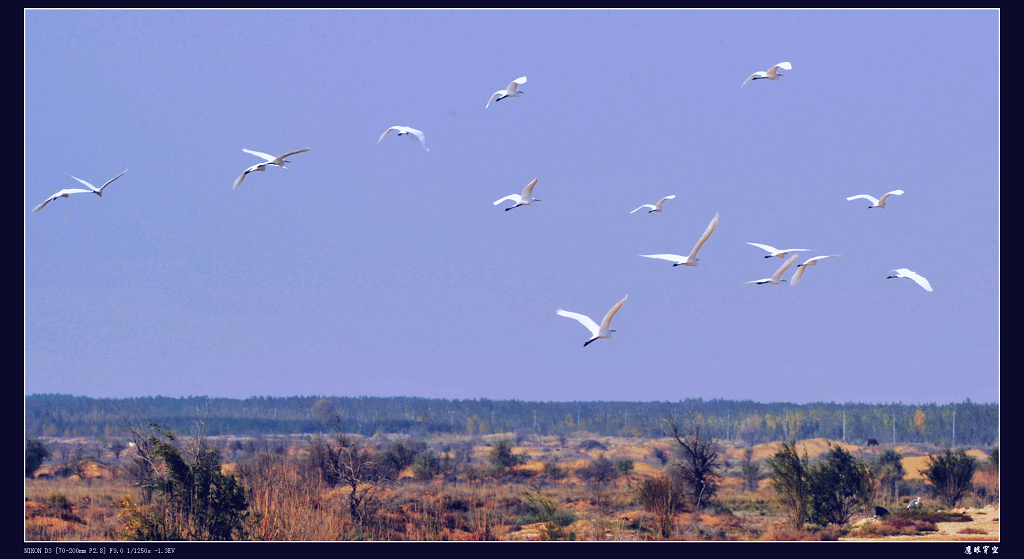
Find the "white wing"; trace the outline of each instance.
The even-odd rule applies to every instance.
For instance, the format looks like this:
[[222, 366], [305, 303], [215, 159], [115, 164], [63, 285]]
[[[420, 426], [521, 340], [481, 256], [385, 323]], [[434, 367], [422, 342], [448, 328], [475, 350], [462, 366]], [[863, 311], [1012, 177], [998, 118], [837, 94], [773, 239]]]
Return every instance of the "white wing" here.
[[67, 175], [88, 187], [92, 192], [98, 192], [99, 190], [90, 183], [84, 180], [69, 174]]
[[891, 195], [902, 195], [904, 192], [901, 190], [894, 190], [885, 194], [880, 198], [879, 202], [883, 202]]
[[851, 196], [846, 198], [847, 201], [850, 201], [861, 198], [869, 200], [873, 205], [878, 205], [879, 200], [869, 195], [862, 194], [860, 195]]
[[279, 165], [283, 160], [292, 155], [305, 152], [310, 150], [312, 148], [306, 147], [301, 149], [289, 152], [278, 157], [273, 160]]
[[258, 171], [262, 171], [268, 163], [260, 163], [249, 167], [237, 178], [233, 185], [233, 189], [235, 189], [240, 185], [243, 180], [245, 176], [251, 172]]
[[913, 271], [904, 268], [902, 269], [890, 270], [895, 273], [900, 277], [912, 279], [914, 281], [923, 288], [929, 292], [934, 291], [927, 279]]
[[687, 257], [673, 254], [652, 254], [648, 255], [644, 254], [639, 255], [645, 257], [665, 260], [670, 261], [677, 263], [682, 263], [687, 261]]
[[488, 108], [490, 103], [492, 102], [498, 97], [505, 92], [504, 90], [500, 90], [494, 93], [493, 93], [488, 102], [485, 108]]
[[786, 70], [792, 70], [792, 67], [790, 62], [781, 62], [775, 66], [774, 69], [776, 70], [779, 68]]
[[105, 187], [122, 176], [127, 172], [128, 168], [126, 168], [123, 172], [113, 178], [109, 180], [101, 186], [98, 189], [101, 193]]
[[784, 263], [772, 276], [773, 279], [778, 280], [781, 276], [793, 263], [797, 259], [798, 255], [794, 255], [787, 259]]
[[667, 200], [673, 199], [677, 196], [675, 195], [668, 195], [659, 200], [655, 205], [659, 207]]
[[534, 187], [537, 183], [539, 179], [535, 177], [524, 189], [522, 195], [522, 199], [527, 199], [532, 198], [532, 191]]
[[[558, 315], [575, 319], [585, 326], [591, 332], [593, 336], [597, 336], [600, 332], [600, 328], [592, 319], [585, 315], [564, 310], [559, 308], [556, 312]], [[617, 310], [621, 303], [612, 309]], [[605, 319], [610, 321], [610, 315]], [[610, 311], [609, 315], [614, 313]]]
[[247, 170], [246, 170], [239, 176], [233, 184], [233, 189], [236, 189], [242, 182], [249, 171]]
[[933, 290], [928, 280], [922, 276], [913, 272], [909, 272], [908, 276], [919, 285], [927, 291], [931, 292]]
[[798, 266], [796, 271], [790, 281], [790, 286], [795, 286], [800, 280], [807, 266], [816, 265], [817, 261], [832, 257], [840, 256], [840, 253], [835, 255], [831, 255], [817, 256], [809, 259]]
[[493, 203], [493, 205], [497, 205], [507, 200], [512, 200], [517, 204], [523, 200], [519, 194], [512, 194], [498, 200]]
[[688, 258], [688, 259], [694, 259], [697, 253], [701, 247], [708, 239], [717, 226], [719, 219], [719, 215], [717, 212], [716, 214], [703, 234], [694, 247]]
[[517, 79], [510, 83], [507, 89], [509, 91], [517, 91], [517, 86], [526, 83], [527, 80], [526, 75]]
[[425, 137], [424, 133], [422, 131], [410, 128], [408, 131], [418, 137], [422, 146], [425, 150], [429, 152], [429, 149], [426, 144]]
[[800, 280], [807, 266], [807, 262], [798, 266], [796, 271], [790, 281], [790, 286], [795, 286]]
[[262, 158], [269, 162], [269, 161], [273, 161], [277, 158], [268, 154], [243, 148], [242, 147], [242, 151]]
[[747, 242], [747, 244], [760, 248], [772, 254], [779, 252], [776, 248], [768, 245], [757, 243]]
[[37, 212], [47, 205], [50, 202], [60, 197], [67, 197], [71, 194], [78, 193], [92, 193], [92, 190], [80, 189], [63, 189], [51, 196], [32, 210], [33, 212]]
[[621, 307], [628, 297], [627, 295], [611, 308], [604, 317], [600, 326], [600, 330], [606, 331], [609, 329], [611, 320], [615, 314]]
[[645, 208], [649, 208], [652, 210], [656, 209], [656, 206], [652, 204], [645, 204], [641, 206], [630, 212], [631, 214], [634, 213], [639, 210]]
[[837, 254], [835, 255], [817, 256], [809, 259], [799, 266], [816, 265], [817, 261], [832, 257], [837, 257], [841, 254]]
[[752, 80], [756, 77], [759, 76], [764, 77], [766, 74], [766, 72], [755, 72], [749, 76], [741, 85], [741, 87], [745, 86], [748, 82]]
[[391, 126], [393, 127], [388, 128], [380, 137], [378, 141], [379, 144], [392, 130], [396, 130], [400, 127], [396, 126]]

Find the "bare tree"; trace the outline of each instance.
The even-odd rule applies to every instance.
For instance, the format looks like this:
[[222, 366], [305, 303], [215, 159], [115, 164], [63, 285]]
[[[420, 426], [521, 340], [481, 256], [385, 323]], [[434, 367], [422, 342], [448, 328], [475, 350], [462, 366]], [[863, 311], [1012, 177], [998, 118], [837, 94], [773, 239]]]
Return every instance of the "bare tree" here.
[[719, 461], [719, 445], [717, 439], [708, 435], [700, 417], [691, 408], [686, 426], [681, 426], [675, 418], [670, 416], [667, 421], [672, 437], [679, 445], [680, 462], [676, 465], [681, 479], [691, 492], [690, 499], [695, 508], [700, 508], [713, 498], [721, 481], [721, 476], [717, 473], [721, 468]]
[[348, 500], [350, 513], [353, 519], [362, 525], [374, 510], [380, 490], [390, 482], [389, 470], [383, 467], [378, 455], [354, 437], [339, 434], [336, 439], [338, 444], [335, 467], [341, 483], [350, 489]]

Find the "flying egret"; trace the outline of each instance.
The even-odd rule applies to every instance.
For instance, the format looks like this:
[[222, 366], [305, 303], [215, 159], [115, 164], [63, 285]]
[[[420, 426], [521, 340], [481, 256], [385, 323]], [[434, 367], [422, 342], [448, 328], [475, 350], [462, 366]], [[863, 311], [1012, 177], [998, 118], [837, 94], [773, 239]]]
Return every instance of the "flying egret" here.
[[677, 195], [670, 195], [662, 198], [655, 204], [645, 204], [641, 206], [630, 212], [631, 214], [641, 209], [646, 208], [650, 208], [649, 213], [658, 212], [662, 212], [662, 207], [663, 203], [667, 200], [674, 199]]
[[789, 282], [791, 286], [795, 286], [800, 280], [807, 266], [816, 265], [818, 261], [827, 258], [841, 256], [838, 254], [834, 255], [818, 256], [809, 259], [798, 266], [796, 271]]
[[526, 75], [515, 80], [508, 85], [507, 89], [497, 91], [493, 93], [485, 108], [488, 108], [490, 103], [499, 101], [507, 97], [517, 97], [526, 92], [518, 90], [518, 85], [524, 84], [527, 80]]
[[750, 81], [759, 79], [778, 80], [779, 77], [783, 75], [778, 73], [778, 69], [792, 70], [792, 65], [788, 62], [780, 62], [766, 71], [755, 72], [742, 83], [741, 87], [745, 86]]
[[887, 276], [887, 279], [896, 278], [902, 278], [911, 279], [927, 291], [931, 292], [933, 290], [926, 278], [906, 268], [899, 269], [894, 269], [889, 272], [896, 274], [894, 275]]
[[864, 194], [847, 197], [846, 200], [850, 201], [861, 198], [869, 200], [872, 204], [869, 208], [875, 208], [875, 207], [884, 209], [886, 204], [886, 199], [891, 195], [901, 195], [905, 192], [901, 190], [894, 190], [885, 194], [879, 200], [869, 195]]
[[505, 212], [520, 206], [531, 205], [535, 202], [542, 201], [539, 199], [532, 198], [532, 191], [539, 179], [535, 178], [524, 188], [522, 195], [516, 194], [512, 194], [502, 198], [494, 202], [493, 205], [497, 205], [507, 200], [511, 200], [515, 202], [513, 206], [505, 208]]
[[688, 256], [684, 256], [672, 254], [653, 254], [649, 255], [641, 254], [640, 256], [665, 260], [674, 262], [673, 266], [685, 265], [688, 266], [698, 266], [697, 252], [708, 239], [717, 226], [719, 219], [719, 215], [717, 212], [705, 231]]
[[281, 156], [275, 157], [268, 154], [243, 148], [242, 151], [266, 159], [263, 163], [253, 165], [245, 170], [236, 180], [233, 186], [233, 189], [237, 188], [241, 183], [247, 174], [256, 171], [264, 171], [268, 165], [273, 165], [285, 168], [283, 163], [291, 163], [285, 159], [292, 155], [308, 151], [312, 148], [307, 147], [295, 151], [289, 152]]
[[102, 198], [102, 193], [104, 188], [114, 181], [121, 177], [127, 172], [128, 168], [126, 168], [123, 172], [111, 179], [106, 182], [98, 188], [95, 187], [90, 183], [84, 180], [69, 174], [68, 175], [72, 178], [78, 181], [86, 186], [93, 192]]
[[609, 329], [610, 323], [614, 315], [621, 307], [628, 297], [627, 295], [610, 309], [605, 316], [600, 326], [587, 316], [582, 314], [566, 311], [560, 308], [556, 312], [558, 315], [575, 319], [585, 326], [592, 333], [592, 337], [584, 343], [584, 347], [599, 338], [610, 338], [612, 332], [617, 331]]
[[378, 141], [379, 144], [392, 130], [397, 131], [399, 136], [412, 134], [419, 138], [419, 140], [425, 150], [429, 152], [430, 151], [426, 144], [424, 133], [422, 131], [408, 127], [402, 126], [392, 126], [381, 135]]
[[813, 249], [790, 249], [780, 250], [768, 245], [750, 242], [747, 242], [747, 244], [760, 248], [770, 253], [763, 258], [767, 258], [775, 257], [784, 258], [789, 252], [800, 252], [809, 251]]
[[122, 176], [128, 171], [127, 167], [123, 172], [101, 185], [98, 189], [88, 182], [79, 178], [69, 175], [71, 177], [88, 187], [88, 189], [81, 189], [77, 188], [71, 189], [63, 189], [48, 198], [31, 211], [38, 212], [50, 202], [61, 197], [68, 198], [71, 194], [82, 193], [93, 193], [102, 197], [103, 189], [111, 183]]
[[793, 255], [788, 259], [784, 263], [771, 277], [747, 282], [744, 284], [761, 284], [770, 283], [774, 285], [780, 285], [781, 282], [785, 282], [787, 280], [780, 279], [782, 275], [793, 263], [797, 259], [798, 255]]

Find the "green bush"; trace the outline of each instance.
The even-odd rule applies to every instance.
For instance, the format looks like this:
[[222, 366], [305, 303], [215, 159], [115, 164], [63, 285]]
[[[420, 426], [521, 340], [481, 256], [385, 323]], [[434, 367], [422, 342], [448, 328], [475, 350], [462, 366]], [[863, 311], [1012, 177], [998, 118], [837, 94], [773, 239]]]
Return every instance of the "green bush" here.
[[412, 470], [416, 479], [424, 481], [431, 479], [442, 471], [441, 460], [434, 451], [428, 450], [417, 455], [412, 464]]
[[489, 460], [496, 471], [503, 473], [509, 469], [517, 465], [525, 462], [525, 457], [514, 455], [512, 451], [513, 446], [511, 441], [507, 439], [502, 439], [496, 442], [489, 455]]
[[928, 467], [920, 471], [927, 479], [930, 484], [933, 495], [941, 499], [947, 508], [953, 508], [971, 487], [971, 481], [977, 468], [977, 461], [966, 453], [964, 449], [960, 448], [955, 452], [948, 448], [943, 453], [936, 456], [928, 455]]
[[822, 526], [833, 524], [841, 526], [847, 523], [857, 508], [869, 505], [870, 495], [873, 488], [872, 479], [868, 465], [838, 446], [832, 446], [824, 458], [812, 466], [808, 473], [808, 480], [811, 497], [810, 516], [811, 521]]
[[26, 477], [32, 477], [39, 468], [51, 455], [51, 451], [39, 439], [30, 438], [26, 440], [25, 461], [25, 473]]
[[806, 452], [802, 458], [796, 452], [795, 441], [783, 442], [779, 451], [766, 461], [772, 480], [772, 486], [784, 508], [790, 524], [793, 528], [800, 529], [807, 518], [811, 499], [809, 480], [809, 462]]

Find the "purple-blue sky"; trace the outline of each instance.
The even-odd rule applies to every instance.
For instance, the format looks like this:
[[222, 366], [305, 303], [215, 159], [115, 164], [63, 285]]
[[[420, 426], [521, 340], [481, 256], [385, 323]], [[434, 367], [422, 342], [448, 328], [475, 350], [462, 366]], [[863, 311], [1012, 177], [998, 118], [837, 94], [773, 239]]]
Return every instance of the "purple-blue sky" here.
[[[995, 10], [363, 11], [31, 11], [25, 11], [25, 391], [107, 397], [200, 395], [219, 397], [315, 395], [567, 400], [677, 400], [691, 397], [803, 402], [998, 402], [999, 389], [999, 12]], [[841, 253], [808, 269], [798, 286], [743, 284], [770, 275], [783, 263], [745, 242], [814, 249], [798, 258]], [[599, 319], [626, 293], [630, 297], [613, 320], [614, 336], [583, 347], [590, 334], [577, 321], [554, 314], [559, 307]], [[640, 257], [639, 253], [688, 253], [717, 211], [721, 220], [693, 268]], [[230, 188], [236, 177], [258, 159], [241, 148], [279, 154], [308, 146], [312, 149]], [[56, 200], [36, 214], [30, 210], [60, 189], [81, 187], [68, 173], [99, 185], [129, 167], [99, 198], [86, 193]], [[521, 189], [535, 177], [537, 204], [507, 211], [491, 202]], [[525, 74], [524, 95], [484, 107], [492, 93]], [[429, 153], [412, 137], [378, 137], [393, 124], [424, 130]], [[846, 196], [905, 190], [882, 210]], [[783, 60], [794, 66], [778, 81], [744, 79]], [[887, 274], [906, 267], [928, 277], [934, 292]], [[628, 212], [673, 193], [662, 213]]]

